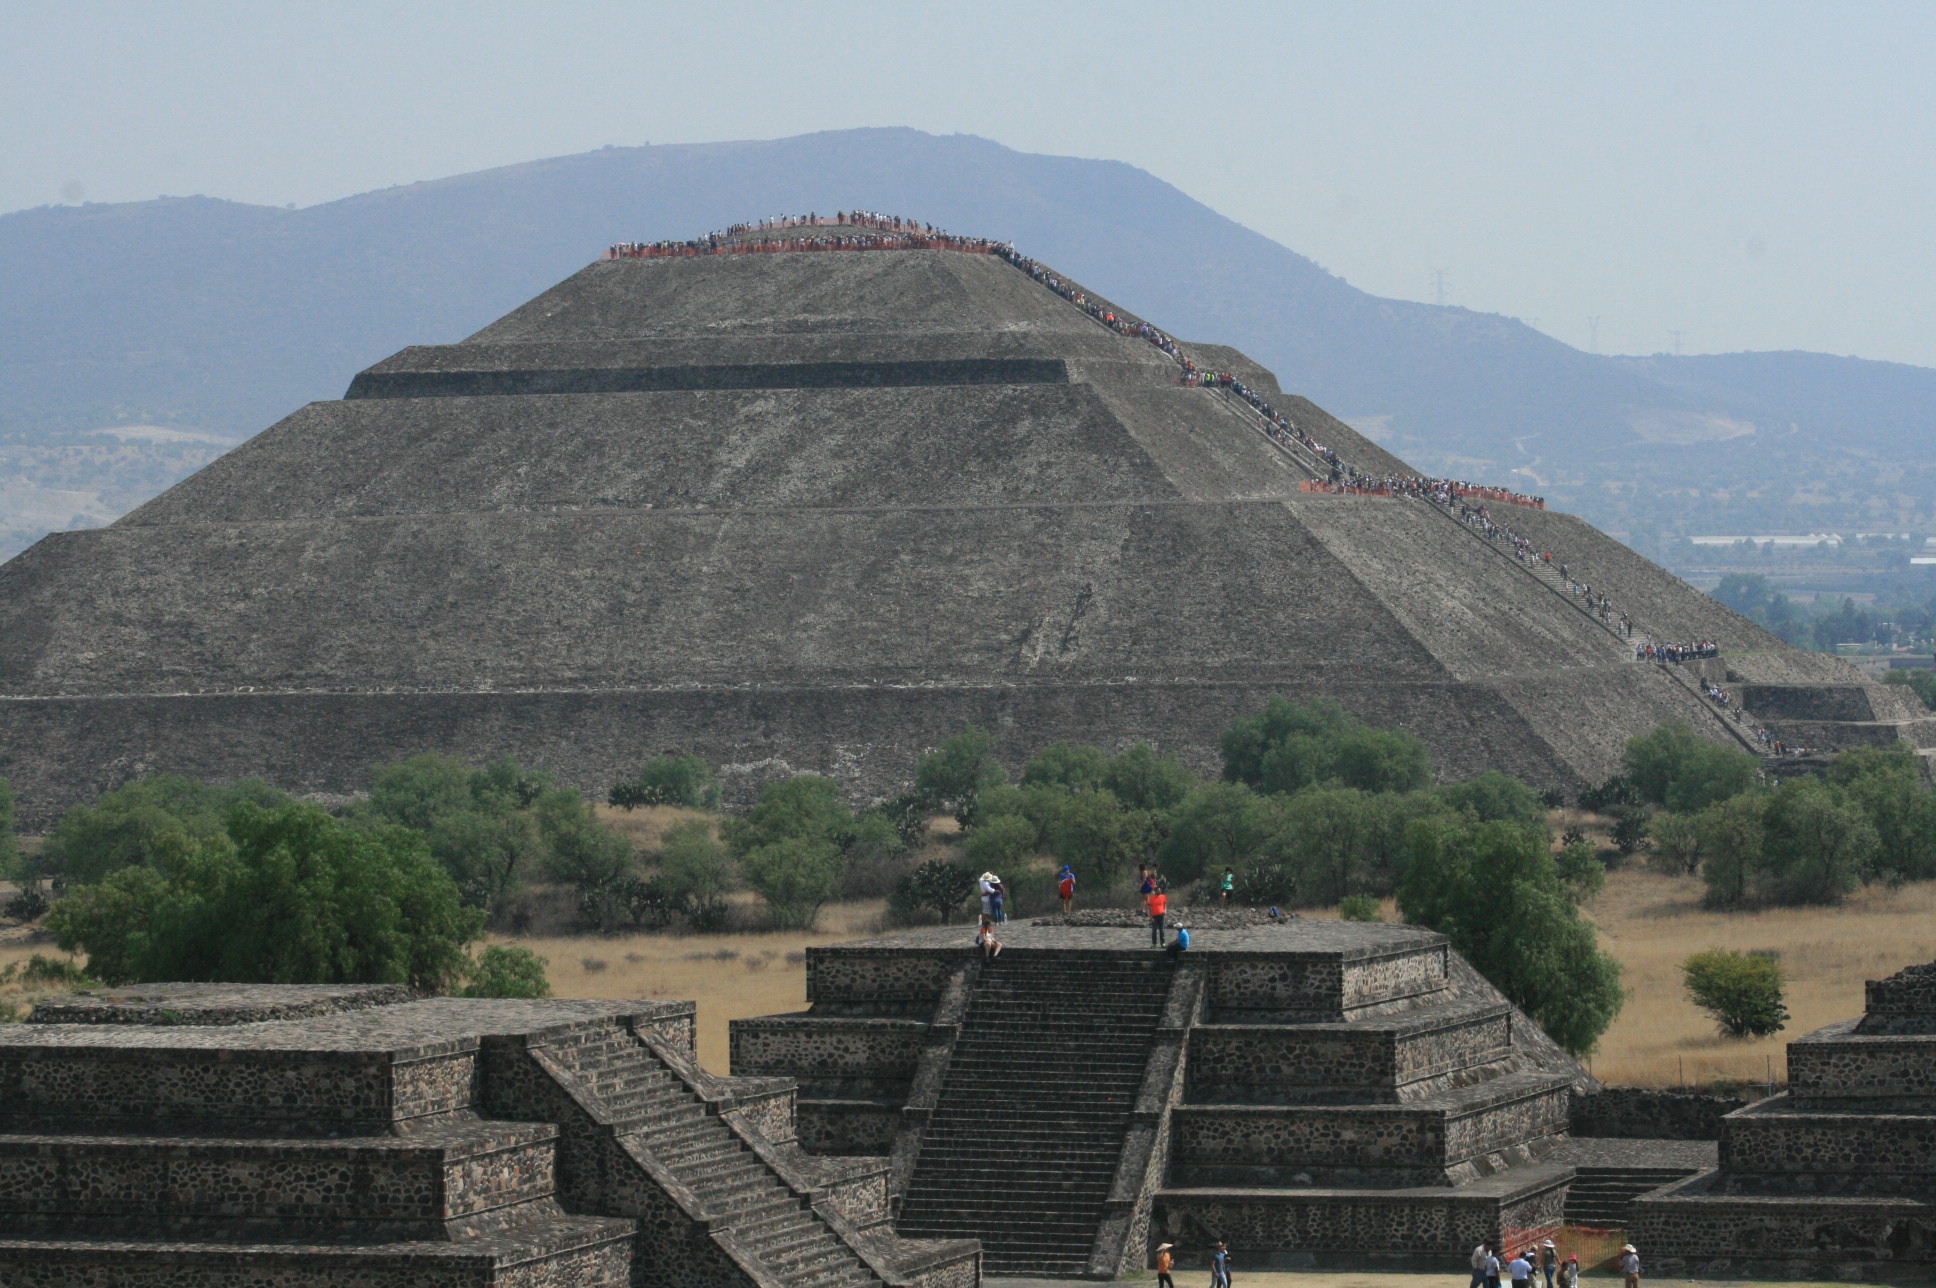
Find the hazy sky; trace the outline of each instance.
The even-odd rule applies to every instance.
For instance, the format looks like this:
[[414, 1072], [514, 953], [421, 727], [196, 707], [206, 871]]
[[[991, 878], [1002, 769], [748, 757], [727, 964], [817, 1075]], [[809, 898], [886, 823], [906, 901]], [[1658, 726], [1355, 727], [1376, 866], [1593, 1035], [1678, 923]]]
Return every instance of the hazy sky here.
[[369, 189], [606, 145], [762, 138], [874, 124], [979, 134], [1019, 149], [1130, 161], [1375, 293], [1430, 301], [1441, 269], [1446, 302], [1519, 316], [1571, 343], [1617, 352], [1670, 350], [1677, 329], [1687, 352], [1799, 348], [1936, 365], [1936, 3], [1284, 3], [1251, 5], [851, 2], [711, 4], [415, 2], [105, 3], [0, 0], [0, 211], [71, 200], [120, 201], [196, 193], [270, 204], [311, 204]]

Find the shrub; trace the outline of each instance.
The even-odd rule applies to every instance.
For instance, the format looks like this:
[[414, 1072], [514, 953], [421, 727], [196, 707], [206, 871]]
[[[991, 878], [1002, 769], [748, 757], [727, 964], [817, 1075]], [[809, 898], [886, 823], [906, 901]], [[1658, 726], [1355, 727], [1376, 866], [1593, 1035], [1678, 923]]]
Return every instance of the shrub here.
[[962, 904], [976, 891], [976, 877], [967, 867], [943, 860], [931, 860], [916, 868], [901, 879], [890, 896], [890, 911], [903, 920], [911, 919], [911, 914], [929, 913], [945, 924], [952, 919]]
[[1447, 804], [1480, 822], [1509, 821], [1532, 827], [1542, 826], [1547, 806], [1543, 798], [1527, 785], [1495, 770], [1490, 770], [1474, 778], [1439, 789], [1438, 794]]
[[1610, 837], [1617, 853], [1625, 857], [1644, 850], [1649, 846], [1649, 819], [1645, 810], [1637, 806], [1626, 806], [1617, 808], [1614, 824], [1610, 831]]
[[1506, 823], [1430, 818], [1414, 822], [1407, 832], [1405, 876], [1399, 890], [1399, 908], [1406, 921], [1441, 931], [1473, 966], [1573, 1055], [1589, 1054], [1624, 1002], [1616, 963], [1598, 948], [1592, 925], [1581, 920], [1565, 889], [1543, 833]]
[[716, 774], [708, 763], [696, 755], [667, 754], [649, 760], [633, 780], [613, 785], [608, 796], [609, 805], [629, 810], [654, 805], [676, 806], [709, 810], [717, 806], [720, 792]]
[[84, 987], [97, 983], [87, 971], [69, 962], [35, 953], [19, 969], [17, 977], [21, 983], [31, 986]]
[[1604, 886], [1606, 878], [1606, 868], [1593, 847], [1582, 839], [1564, 844], [1554, 861], [1562, 884], [1574, 902], [1581, 902], [1598, 894]]
[[1639, 804], [1639, 798], [1631, 781], [1623, 775], [1613, 775], [1599, 785], [1581, 792], [1578, 800], [1579, 808], [1590, 813], [1610, 813], [1619, 806]]
[[820, 908], [838, 892], [840, 873], [840, 851], [832, 842], [796, 836], [754, 847], [742, 859], [749, 884], [766, 901], [773, 926], [783, 928], [811, 929]]
[[9, 899], [2, 910], [8, 918], [22, 922], [36, 921], [50, 910], [50, 902], [38, 888], [28, 888], [22, 890]]
[[598, 819], [590, 804], [575, 790], [561, 789], [547, 791], [535, 801], [534, 816], [538, 834], [543, 844], [545, 870], [555, 880], [572, 886], [584, 894], [613, 887], [630, 875], [634, 859], [630, 844]]
[[528, 949], [518, 947], [492, 946], [486, 948], [469, 966], [466, 973], [468, 982], [459, 992], [459, 996], [475, 998], [543, 998], [551, 995], [546, 972], [547, 960]]
[[1339, 913], [1342, 920], [1357, 922], [1383, 922], [1382, 911], [1378, 898], [1368, 895], [1348, 895], [1338, 902]]
[[1281, 862], [1262, 861], [1238, 869], [1232, 895], [1233, 902], [1249, 906], [1278, 906], [1293, 905], [1298, 902], [1297, 874], [1292, 865]]
[[453, 881], [431, 858], [420, 834], [401, 828], [357, 829], [310, 805], [293, 803], [271, 808], [238, 804], [221, 836], [196, 839], [178, 831], [158, 837], [151, 863], [123, 868], [100, 881], [72, 889], [47, 916], [64, 950], [87, 952], [89, 973], [111, 983], [192, 980], [273, 983], [405, 983], [436, 992], [461, 977], [469, 962], [463, 948], [482, 932], [482, 914], [463, 906]]
[[1788, 1014], [1784, 1001], [1784, 983], [1779, 963], [1773, 956], [1714, 949], [1688, 957], [1682, 965], [1685, 988], [1692, 1000], [1713, 1017], [1724, 1034], [1738, 1038], [1769, 1036], [1784, 1029]]

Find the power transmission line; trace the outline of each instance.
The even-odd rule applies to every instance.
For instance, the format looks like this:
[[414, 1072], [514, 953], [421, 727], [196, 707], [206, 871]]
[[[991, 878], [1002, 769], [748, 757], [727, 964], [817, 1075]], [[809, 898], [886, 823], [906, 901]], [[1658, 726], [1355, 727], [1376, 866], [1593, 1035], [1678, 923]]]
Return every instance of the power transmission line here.
[[1598, 331], [1601, 319], [1599, 315], [1593, 315], [1586, 318], [1589, 329], [1589, 352], [1599, 353]]
[[1445, 287], [1447, 270], [1441, 268], [1433, 269], [1435, 303], [1439, 306], [1444, 306], [1446, 302], [1446, 292]]

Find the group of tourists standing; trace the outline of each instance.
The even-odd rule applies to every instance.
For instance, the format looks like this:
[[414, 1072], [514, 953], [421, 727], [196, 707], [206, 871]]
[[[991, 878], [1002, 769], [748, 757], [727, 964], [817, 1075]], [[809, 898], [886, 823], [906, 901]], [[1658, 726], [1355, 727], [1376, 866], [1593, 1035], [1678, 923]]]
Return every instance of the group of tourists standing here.
[[[1230, 1256], [1227, 1244], [1219, 1241], [1210, 1259], [1210, 1275], [1209, 1288], [1231, 1288]], [[1174, 1265], [1173, 1251], [1175, 1244], [1166, 1242], [1159, 1245], [1155, 1253], [1155, 1264], [1159, 1288], [1175, 1288], [1172, 1272]]]

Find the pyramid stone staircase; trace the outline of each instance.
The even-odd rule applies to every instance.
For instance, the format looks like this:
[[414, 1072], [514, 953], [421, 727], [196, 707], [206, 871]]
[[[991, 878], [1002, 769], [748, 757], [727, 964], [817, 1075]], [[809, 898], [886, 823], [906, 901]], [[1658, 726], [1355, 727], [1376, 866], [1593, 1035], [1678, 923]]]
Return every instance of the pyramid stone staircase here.
[[900, 1111], [895, 1163], [908, 1178], [897, 1224], [902, 1233], [980, 1237], [992, 1271], [1108, 1278], [1140, 1270], [1158, 1239], [1175, 1243], [1185, 1265], [1225, 1238], [1254, 1266], [1309, 1264], [1322, 1256], [1392, 1266], [1457, 1254], [1480, 1240], [1556, 1229], [1573, 1169], [1551, 1155], [1567, 1136], [1571, 1095], [1593, 1081], [1427, 930], [1296, 920], [1235, 929], [1201, 929], [1180, 961], [1149, 950], [1146, 930], [1042, 923], [1007, 926], [1000, 958], [976, 962], [964, 927], [923, 930], [809, 951], [809, 1012], [733, 1022], [735, 1073], [800, 1073], [803, 1136], [831, 1154], [881, 1141], [885, 1115]]
[[1092, 959], [1017, 952], [986, 963], [959, 1031], [940, 1095], [921, 1132], [919, 1155], [901, 1207], [899, 1229], [912, 1236], [981, 1238], [988, 1268], [995, 1273], [1080, 1273], [1088, 1268], [1105, 1215], [1176, 972], [1161, 958]]

